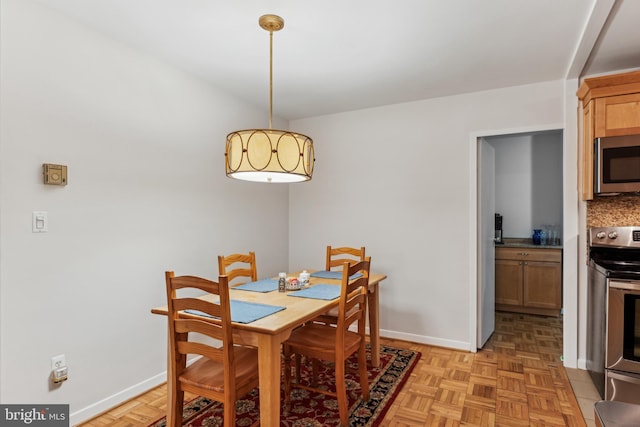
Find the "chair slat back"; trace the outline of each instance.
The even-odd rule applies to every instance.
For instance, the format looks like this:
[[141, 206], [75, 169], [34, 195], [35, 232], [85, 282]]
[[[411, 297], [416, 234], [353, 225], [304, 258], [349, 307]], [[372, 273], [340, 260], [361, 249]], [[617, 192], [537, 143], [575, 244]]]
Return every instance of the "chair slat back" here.
[[[338, 341], [344, 340], [344, 335], [351, 325], [357, 322], [357, 327], [358, 333], [364, 337], [366, 324], [366, 306], [370, 267], [371, 257], [366, 257], [365, 260], [352, 264], [345, 262], [343, 266], [340, 301], [338, 313], [337, 326]], [[349, 278], [358, 272], [363, 276], [353, 279]]]
[[346, 247], [333, 247], [329, 245], [326, 251], [326, 265], [325, 269], [328, 271], [338, 267], [342, 268], [343, 264], [347, 262], [351, 265], [359, 261], [365, 261], [365, 247], [358, 248]]
[[[176, 277], [172, 271], [165, 272], [167, 292], [169, 328], [169, 340], [171, 369], [178, 374], [185, 368], [184, 361], [188, 355], [199, 355], [224, 364], [226, 369], [235, 369], [232, 328], [230, 310], [228, 280], [226, 276], [220, 276], [217, 282], [193, 276], [180, 276]], [[181, 296], [188, 289], [190, 294], [198, 290], [212, 296], [219, 296], [216, 302], [214, 297], [207, 301], [191, 296]], [[203, 336], [223, 343], [220, 348], [202, 341]], [[190, 313], [186, 313], [185, 310], [196, 310], [206, 314], [212, 318], [200, 316]]]
[[247, 254], [233, 254], [225, 256], [218, 256], [219, 275], [226, 275], [230, 286], [235, 286], [258, 280], [256, 261], [254, 252], [250, 252]]

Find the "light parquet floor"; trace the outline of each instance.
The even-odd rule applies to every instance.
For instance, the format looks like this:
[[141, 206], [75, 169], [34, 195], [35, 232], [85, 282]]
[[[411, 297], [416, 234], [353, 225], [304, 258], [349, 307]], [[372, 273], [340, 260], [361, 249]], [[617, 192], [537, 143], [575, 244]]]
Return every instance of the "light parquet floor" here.
[[[484, 348], [476, 354], [427, 346], [408, 344], [410, 348], [423, 352], [422, 358], [380, 426], [586, 426], [585, 421], [568, 376], [562, 364], [562, 319], [511, 313], [496, 313], [496, 330]], [[403, 342], [389, 341], [389, 345], [402, 346]]]
[[[496, 313], [496, 330], [484, 348], [476, 354], [384, 338], [383, 344], [420, 351], [423, 355], [379, 427], [437, 426], [503, 426], [507, 427], [532, 426], [587, 426], [568, 375], [561, 362], [562, 346], [562, 323], [560, 319], [511, 313]], [[160, 386], [83, 424], [82, 427], [122, 427], [145, 426], [163, 416], [166, 410], [166, 387]], [[586, 413], [593, 408], [583, 404]]]

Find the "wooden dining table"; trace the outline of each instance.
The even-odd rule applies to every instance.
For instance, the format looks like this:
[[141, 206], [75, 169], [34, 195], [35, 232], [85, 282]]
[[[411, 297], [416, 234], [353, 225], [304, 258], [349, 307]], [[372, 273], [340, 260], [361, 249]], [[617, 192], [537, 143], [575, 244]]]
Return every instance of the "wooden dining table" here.
[[[230, 288], [230, 299], [286, 307], [285, 309], [249, 323], [233, 323], [234, 343], [254, 346], [258, 348], [259, 371], [260, 423], [262, 427], [275, 427], [280, 425], [281, 346], [295, 328], [338, 305], [339, 299], [328, 300], [294, 297], [295, 291], [280, 292], [276, 291], [266, 292], [255, 292]], [[371, 351], [371, 363], [375, 368], [380, 365], [379, 305], [379, 294], [378, 289], [380, 282], [386, 279], [386, 275], [370, 273], [367, 304], [368, 308], [369, 332]], [[337, 280], [311, 277], [310, 285], [321, 283], [340, 285], [341, 281]], [[151, 309], [153, 314], [168, 315], [167, 305]], [[167, 413], [167, 420], [173, 419], [171, 413]], [[168, 406], [168, 412], [173, 410]], [[172, 387], [168, 387], [169, 393]]]

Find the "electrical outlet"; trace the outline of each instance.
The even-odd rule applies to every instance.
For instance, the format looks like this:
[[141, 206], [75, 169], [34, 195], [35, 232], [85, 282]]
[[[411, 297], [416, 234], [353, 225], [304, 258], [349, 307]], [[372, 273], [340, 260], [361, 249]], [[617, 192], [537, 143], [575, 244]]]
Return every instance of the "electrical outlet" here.
[[66, 366], [66, 359], [64, 354], [63, 354], [56, 356], [52, 357], [51, 362], [51, 369], [54, 370], [61, 368], [65, 366]]
[[60, 383], [67, 380], [68, 378], [68, 368], [64, 365], [63, 367], [53, 370], [51, 374], [51, 378], [54, 383]]
[[51, 361], [52, 365], [51, 376], [51, 380], [55, 383], [60, 383], [68, 379], [68, 368], [66, 365], [66, 361], [65, 356], [66, 355], [62, 354], [57, 356], [52, 357]]

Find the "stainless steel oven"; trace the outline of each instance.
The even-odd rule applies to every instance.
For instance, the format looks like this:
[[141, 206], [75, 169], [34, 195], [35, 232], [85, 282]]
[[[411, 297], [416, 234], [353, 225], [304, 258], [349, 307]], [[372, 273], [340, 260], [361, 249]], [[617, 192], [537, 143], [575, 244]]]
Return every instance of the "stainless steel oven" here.
[[586, 368], [601, 398], [604, 399], [605, 377], [606, 334], [607, 290], [607, 279], [606, 272], [591, 259], [589, 267], [587, 302], [587, 343]]
[[607, 372], [605, 390], [607, 390], [607, 400], [629, 400], [624, 397], [627, 393], [622, 393], [621, 397], [616, 396], [623, 390], [630, 388], [634, 389], [637, 396], [637, 401], [631, 403], [640, 403], [640, 281], [633, 280], [611, 279], [609, 283], [606, 362]]
[[588, 312], [587, 367], [601, 395], [604, 399], [640, 404], [640, 226], [636, 227], [623, 227], [591, 228], [590, 233], [590, 266], [588, 304]]

